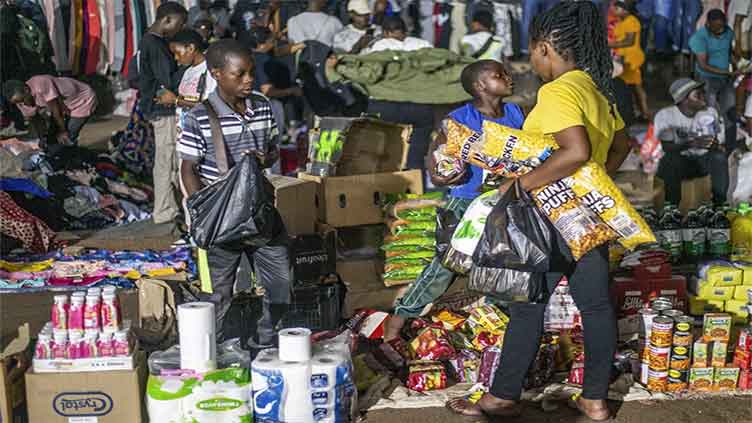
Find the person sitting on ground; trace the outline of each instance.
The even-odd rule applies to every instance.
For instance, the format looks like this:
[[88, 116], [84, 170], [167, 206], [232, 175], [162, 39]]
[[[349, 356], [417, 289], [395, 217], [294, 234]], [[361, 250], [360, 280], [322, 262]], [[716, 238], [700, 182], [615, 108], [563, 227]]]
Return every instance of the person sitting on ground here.
[[617, 1], [614, 6], [614, 13], [618, 21], [614, 29], [615, 41], [609, 44], [610, 48], [615, 49], [616, 54], [622, 58], [623, 70], [619, 78], [632, 88], [637, 100], [642, 120], [649, 121], [651, 117], [648, 109], [647, 94], [643, 86], [641, 68], [645, 61], [645, 54], [642, 49], [640, 40], [641, 34], [641, 25], [639, 20], [628, 8], [625, 2]]
[[[524, 119], [524, 115], [520, 107], [512, 103], [505, 103], [503, 99], [513, 94], [513, 81], [500, 62], [493, 60], [481, 60], [465, 67], [461, 75], [462, 87], [473, 97], [472, 101], [448, 114], [448, 118], [467, 126], [472, 130], [482, 132], [483, 122], [487, 120], [517, 129], [521, 129]], [[396, 305], [394, 315], [390, 316], [386, 326], [384, 338], [386, 342], [397, 338], [407, 319], [420, 316], [426, 306], [432, 303], [444, 293], [457, 277], [455, 273], [443, 266], [441, 258], [437, 257], [432, 262], [412, 284]], [[450, 187], [449, 196], [446, 208], [460, 219], [472, 201], [479, 195], [483, 179], [483, 170], [473, 165], [466, 165], [462, 173], [454, 177], [446, 178], [437, 173], [437, 168], [433, 153], [448, 140], [443, 132], [439, 133], [429, 148], [427, 159], [429, 175], [433, 184], [438, 187]]]
[[500, 61], [503, 61], [502, 52], [503, 47], [500, 39], [494, 35], [494, 17], [488, 10], [480, 10], [473, 15], [470, 27], [470, 34], [464, 36], [461, 41], [461, 53], [466, 56], [470, 56], [480, 60], [488, 59]]
[[657, 174], [665, 183], [666, 201], [677, 205], [681, 202], [682, 194], [681, 185], [684, 180], [711, 175], [713, 202], [717, 204], [725, 204], [729, 181], [729, 173], [727, 155], [720, 143], [723, 139], [723, 131], [718, 112], [706, 103], [703, 83], [684, 78], [673, 82], [669, 88], [675, 105], [664, 108], [657, 113], [654, 120], [654, 132], [661, 142], [665, 154], [659, 165]]
[[372, 44], [368, 49], [364, 50], [361, 54], [365, 54], [380, 51], [392, 50], [405, 51], [412, 51], [427, 48], [433, 48], [432, 44], [425, 40], [407, 35], [407, 27], [404, 21], [398, 16], [385, 16], [382, 25], [383, 33], [383, 38]]
[[343, 26], [339, 19], [326, 13], [323, 11], [326, 5], [326, 0], [309, 0], [307, 11], [290, 18], [287, 24], [288, 30], [288, 37], [291, 43], [296, 44], [311, 40], [316, 40], [327, 46], [332, 47], [334, 40], [334, 35], [342, 31]]
[[[229, 166], [240, 162], [247, 153], [256, 156], [261, 167], [269, 168], [279, 158], [279, 135], [268, 99], [253, 90], [254, 76], [254, 64], [252, 54], [248, 48], [235, 40], [227, 39], [214, 42], [205, 53], [210, 72], [217, 82], [217, 89], [209, 95], [207, 102], [199, 104], [187, 113], [177, 151], [181, 159], [180, 174], [186, 193], [189, 197], [221, 177], [215, 152], [208, 106], [212, 108], [223, 136]], [[236, 249], [216, 245], [207, 251], [210, 280], [213, 292], [207, 299], [216, 305], [218, 340], [224, 337], [223, 323], [232, 300], [236, 276], [243, 254], [252, 262], [258, 282], [264, 289], [263, 317], [258, 323], [257, 336], [252, 340], [254, 349], [272, 346], [276, 337], [275, 327], [286, 312], [290, 301], [291, 277], [288, 250], [288, 237], [284, 228], [274, 240], [259, 248], [247, 247]]]
[[39, 119], [43, 116], [42, 111], [46, 112], [51, 117], [57, 142], [64, 145], [77, 145], [80, 131], [92, 115], [97, 105], [97, 99], [94, 90], [86, 84], [71, 78], [46, 75], [37, 75], [24, 82], [16, 80], [6, 81], [3, 87], [3, 94], [10, 102], [16, 105], [27, 120], [31, 122], [38, 137], [43, 138], [48, 134], [41, 127]]
[[341, 31], [335, 35], [334, 40], [333, 48], [336, 53], [343, 54], [357, 54], [366, 48], [376, 39], [382, 36], [382, 29], [380, 26], [371, 24], [371, 13], [367, 0], [349, 0], [347, 8], [351, 23]]

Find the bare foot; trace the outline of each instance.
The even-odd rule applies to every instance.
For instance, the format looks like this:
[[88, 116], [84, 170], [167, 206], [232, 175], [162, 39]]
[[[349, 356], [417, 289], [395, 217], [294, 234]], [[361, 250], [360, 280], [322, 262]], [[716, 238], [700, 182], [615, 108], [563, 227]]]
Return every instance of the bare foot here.
[[591, 400], [580, 397], [576, 401], [576, 403], [578, 410], [590, 419], [597, 422], [604, 422], [611, 421], [611, 413], [607, 406], [606, 401], [602, 400]]
[[480, 416], [485, 415], [501, 417], [518, 417], [521, 413], [521, 406], [518, 402], [497, 398], [490, 394], [486, 393], [481, 398], [476, 404], [472, 404], [468, 400], [461, 398], [454, 399], [447, 402], [447, 407], [456, 413], [466, 416]]
[[396, 315], [391, 315], [386, 319], [384, 330], [384, 334], [383, 338], [385, 342], [388, 342], [399, 337], [402, 328], [406, 322], [406, 318]]

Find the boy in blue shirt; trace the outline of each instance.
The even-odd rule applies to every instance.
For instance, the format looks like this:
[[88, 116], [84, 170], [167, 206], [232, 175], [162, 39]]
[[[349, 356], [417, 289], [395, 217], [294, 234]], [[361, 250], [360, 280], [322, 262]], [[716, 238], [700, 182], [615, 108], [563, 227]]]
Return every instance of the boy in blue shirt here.
[[[466, 126], [475, 131], [482, 132], [483, 121], [487, 120], [520, 130], [524, 121], [524, 114], [518, 105], [503, 102], [504, 98], [513, 94], [513, 82], [500, 62], [492, 60], [481, 60], [467, 66], [462, 72], [461, 79], [464, 89], [474, 98], [471, 102], [449, 113], [448, 117]], [[419, 316], [427, 305], [432, 303], [443, 294], [456, 278], [455, 273], [443, 266], [441, 257], [436, 257], [411, 286], [395, 307], [395, 314], [390, 317], [386, 325], [384, 339], [388, 341], [397, 338], [401, 329], [408, 318]], [[444, 133], [440, 132], [429, 148], [427, 165], [432, 183], [436, 186], [451, 186], [446, 208], [461, 218], [471, 202], [479, 195], [483, 179], [483, 171], [476, 166], [466, 165], [463, 173], [455, 177], [445, 178], [437, 174], [433, 153], [438, 147], [447, 141]]]

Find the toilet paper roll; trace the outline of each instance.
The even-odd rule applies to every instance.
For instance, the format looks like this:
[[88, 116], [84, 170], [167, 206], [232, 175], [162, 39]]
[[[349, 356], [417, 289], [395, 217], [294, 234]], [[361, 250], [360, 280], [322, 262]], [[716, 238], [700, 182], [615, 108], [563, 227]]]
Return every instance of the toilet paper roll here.
[[182, 399], [158, 400], [147, 396], [147, 410], [150, 422], [170, 423], [181, 423], [183, 414], [182, 407]]
[[206, 381], [194, 388], [191, 396], [185, 399], [183, 408], [186, 412], [187, 420], [198, 423], [240, 423], [249, 421], [252, 416], [250, 401], [249, 386], [235, 383], [222, 381], [218, 382]]
[[251, 365], [254, 415], [257, 421], [261, 420], [282, 421], [292, 423], [313, 423], [313, 409], [310, 386], [311, 370], [309, 362], [289, 362], [280, 360], [276, 354], [267, 353], [266, 355], [256, 358]]
[[216, 342], [215, 309], [213, 303], [203, 302], [195, 302], [178, 305], [178, 325], [180, 349], [181, 368], [202, 373], [216, 369]]
[[279, 331], [279, 359], [288, 362], [306, 362], [311, 360], [311, 330], [304, 328], [290, 328]]
[[334, 389], [337, 384], [337, 374], [339, 366], [344, 362], [340, 357], [327, 355], [322, 356], [314, 356], [311, 362], [311, 374], [312, 372], [310, 383], [312, 388], [316, 390], [327, 390]]
[[311, 399], [314, 407], [318, 408], [319, 407], [334, 406], [337, 393], [337, 389], [329, 389], [325, 390], [314, 390], [311, 394]]

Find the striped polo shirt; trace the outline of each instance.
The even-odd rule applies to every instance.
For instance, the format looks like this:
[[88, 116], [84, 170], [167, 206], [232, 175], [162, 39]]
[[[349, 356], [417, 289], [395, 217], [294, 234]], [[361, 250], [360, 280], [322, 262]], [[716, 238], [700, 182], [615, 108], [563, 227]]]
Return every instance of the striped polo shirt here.
[[[278, 148], [278, 132], [276, 123], [273, 116], [269, 100], [261, 94], [256, 92], [246, 99], [246, 110], [242, 115], [235, 111], [214, 91], [209, 95], [208, 100], [216, 112], [218, 116], [228, 154], [228, 164], [230, 168], [241, 160], [243, 151], [258, 151], [268, 153]], [[205, 182], [212, 182], [221, 176], [217, 168], [216, 159], [209, 120], [206, 108], [203, 104], [199, 104], [185, 114], [184, 124], [177, 148], [180, 159], [197, 162], [199, 175]]]

